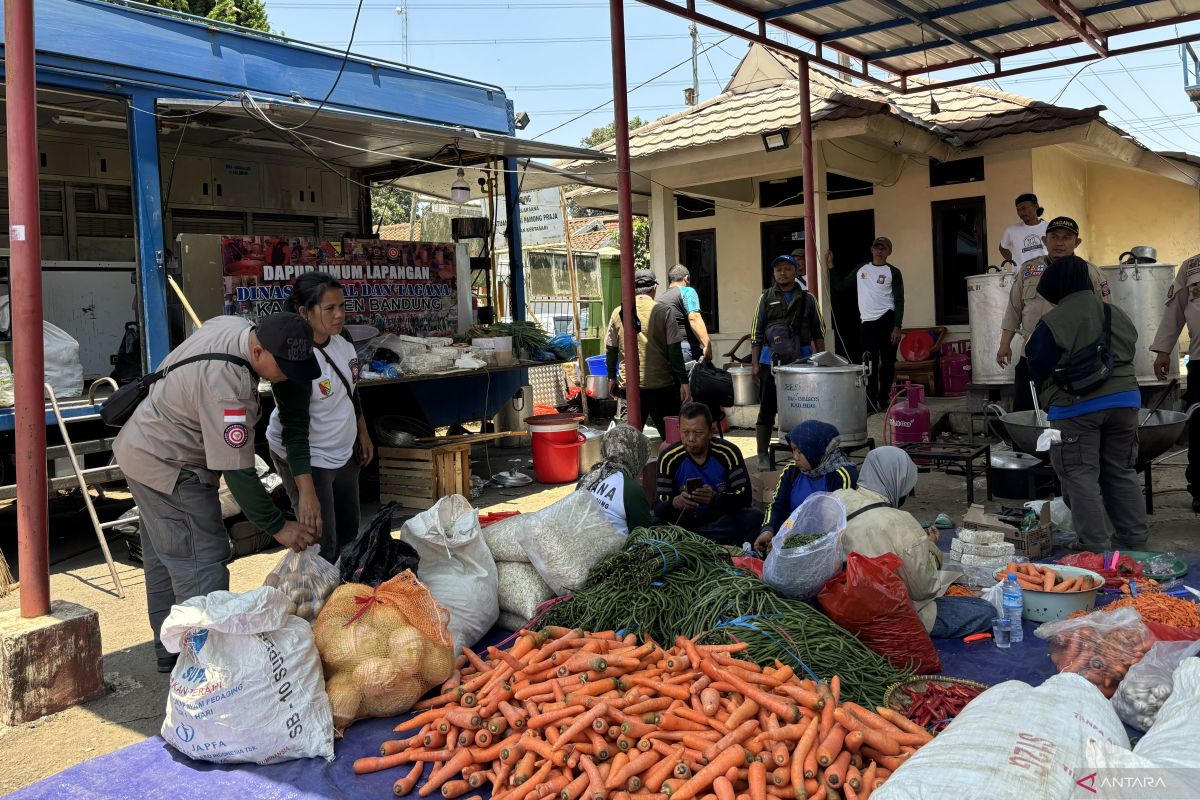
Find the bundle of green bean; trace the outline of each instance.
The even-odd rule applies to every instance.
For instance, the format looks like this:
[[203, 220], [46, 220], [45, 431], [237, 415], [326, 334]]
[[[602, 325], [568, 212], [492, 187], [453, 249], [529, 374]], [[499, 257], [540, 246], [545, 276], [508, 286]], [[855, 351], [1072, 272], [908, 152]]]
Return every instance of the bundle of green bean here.
[[760, 664], [769, 664], [778, 658], [802, 674], [806, 666], [823, 680], [839, 674], [846, 697], [873, 705], [881, 703], [886, 687], [910, 674], [898, 670], [820, 612], [807, 604], [783, 598], [756, 576], [734, 568], [726, 549], [679, 527], [659, 527], [632, 531], [623, 549], [604, 558], [590, 571], [587, 587], [551, 608], [537, 623], [589, 630], [631, 630], [663, 643], [673, 642], [676, 636], [696, 637], [705, 634], [713, 642], [746, 641], [751, 645], [745, 655]]

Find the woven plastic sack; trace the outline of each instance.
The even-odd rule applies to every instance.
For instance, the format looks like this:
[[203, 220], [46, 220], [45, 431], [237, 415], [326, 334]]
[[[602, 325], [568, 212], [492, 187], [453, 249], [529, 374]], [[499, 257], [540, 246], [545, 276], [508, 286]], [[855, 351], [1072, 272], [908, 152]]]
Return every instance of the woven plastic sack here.
[[527, 625], [528, 621], [520, 615], [511, 612], [501, 611], [500, 615], [497, 622], [497, 627], [502, 630], [514, 632], [521, 630]]
[[441, 499], [431, 508], [406, 521], [401, 530], [401, 541], [411, 546], [420, 556], [420, 578], [440, 604], [449, 611], [449, 628], [453, 636], [456, 656], [466, 646], [472, 646], [492, 628], [499, 614], [496, 564], [484, 540], [478, 521], [478, 512], [467, 499], [457, 494]]
[[1097, 686], [1105, 697], [1111, 698], [1131, 667], [1142, 659], [1154, 642], [1154, 637], [1134, 608], [1124, 607], [1111, 612], [1097, 611], [1083, 617], [1041, 624], [1034, 632], [1037, 637], [1049, 643], [1051, 658], [1059, 672], [1078, 673]]
[[356, 719], [391, 716], [407, 711], [425, 692], [447, 680], [453, 671], [454, 657], [451, 637], [447, 624], [449, 617], [427, 588], [408, 570], [374, 588], [359, 584], [343, 584], [334, 590], [312, 627], [326, 679], [326, 686], [335, 728], [339, 735]]
[[549, 587], [530, 563], [500, 561], [496, 563], [499, 582], [498, 595], [500, 611], [521, 617], [524, 624], [536, 615], [538, 606], [555, 596], [554, 591]]
[[[764, 563], [763, 578], [766, 583], [787, 597], [804, 600], [814, 597], [828, 581], [841, 569], [840, 538], [847, 525], [845, 506], [830, 493], [818, 492], [811, 495], [792, 513], [772, 539], [771, 549]], [[795, 533], [817, 535], [822, 538], [800, 547], [785, 548], [784, 543], [788, 536]]]
[[536, 570], [555, 593], [560, 595], [584, 588], [589, 571], [604, 556], [622, 547], [626, 538], [609, 523], [590, 492], [577, 489], [565, 498], [539, 511], [518, 517], [523, 523], [518, 530], [518, 539]]
[[872, 800], [939, 800], [977, 798], [992, 800], [1055, 800], [1093, 796], [1077, 791], [1075, 782], [1093, 771], [1084, 767], [1089, 737], [1128, 750], [1129, 742], [1123, 726], [1110, 705], [1091, 684], [1077, 675], [1059, 674], [1034, 687], [1019, 681], [1008, 681], [988, 689], [971, 702], [933, 741], [921, 747], [871, 796]]
[[504, 519], [487, 526], [482, 527], [483, 537], [496, 562], [519, 562], [530, 563], [530, 559], [519, 540], [518, 532], [524, 524], [525, 515], [518, 515]]
[[58, 399], [77, 397], [83, 394], [83, 370], [79, 355], [79, 342], [65, 331], [47, 321], [43, 321], [44, 360], [45, 382], [50, 385]]
[[939, 655], [909, 597], [905, 584], [896, 572], [904, 562], [893, 553], [871, 558], [852, 551], [847, 559], [845, 571], [828, 582], [816, 597], [825, 613], [837, 624], [854, 634], [871, 650], [885, 657], [898, 669], [910, 669], [919, 674], [935, 674], [941, 671]]
[[276, 763], [298, 758], [317, 757], [334, 760], [334, 729], [319, 658], [309, 623], [287, 613], [288, 599], [277, 589], [264, 586], [241, 594], [220, 591], [190, 599], [173, 607], [161, 629], [161, 639], [167, 651], [180, 653], [171, 677], [165, 716], [160, 734], [167, 743], [192, 759], [221, 763]]
[[1154, 644], [1141, 661], [1131, 667], [1112, 698], [1112, 705], [1124, 723], [1141, 731], [1149, 730], [1163, 705], [1173, 692], [1173, 675], [1179, 665], [1186, 659], [1200, 653], [1200, 642], [1184, 641], [1161, 641]]
[[289, 550], [264, 580], [264, 585], [276, 588], [285, 594], [289, 601], [287, 612], [310, 622], [314, 620], [329, 595], [340, 582], [338, 569], [320, 555], [319, 543], [299, 553]]

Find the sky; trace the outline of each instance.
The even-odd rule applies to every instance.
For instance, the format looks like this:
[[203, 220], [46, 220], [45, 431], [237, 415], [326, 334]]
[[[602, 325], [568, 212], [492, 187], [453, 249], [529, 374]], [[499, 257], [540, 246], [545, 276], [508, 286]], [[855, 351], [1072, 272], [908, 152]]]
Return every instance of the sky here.
[[[594, 128], [611, 122], [612, 83], [608, 1], [597, 0], [364, 0], [353, 45], [354, 52], [498, 85], [532, 121], [520, 136], [576, 146]], [[1092, 63], [1086, 69], [1059, 67], [998, 81], [999, 88], [1017, 95], [1076, 108], [1107, 106], [1104, 116], [1154, 150], [1200, 153], [1200, 113], [1186, 96], [1179, 48], [1166, 48]], [[691, 45], [688, 21], [633, 1], [625, 3], [630, 114], [649, 120], [685, 109], [683, 90], [692, 85]], [[357, 4], [356, 0], [265, 0], [272, 27], [293, 38], [343, 49], [348, 42]], [[701, 100], [720, 93], [746, 49], [746, 42], [700, 26], [700, 50], [697, 66]], [[703, 12], [743, 27], [749, 20], [700, 0], [697, 7]], [[1177, 35], [1172, 28], [1118, 39], [1118, 46]], [[1004, 61], [1017, 66], [1048, 58], [1040, 53]], [[1177, 26], [1178, 35], [1200, 34], [1200, 21]], [[1054, 54], [1084, 54], [1082, 44]], [[796, 37], [786, 37], [791, 46], [808, 45]]]

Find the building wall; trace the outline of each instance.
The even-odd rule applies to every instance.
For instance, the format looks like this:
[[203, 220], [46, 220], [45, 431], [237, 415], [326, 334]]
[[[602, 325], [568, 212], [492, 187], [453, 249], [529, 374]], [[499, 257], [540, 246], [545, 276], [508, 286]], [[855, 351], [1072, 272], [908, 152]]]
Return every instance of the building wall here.
[[[1044, 218], [1049, 220], [1059, 216], [1071, 216], [1080, 226], [1082, 243], [1076, 252], [1083, 258], [1093, 260], [1093, 253], [1098, 253], [1096, 237], [1097, 229], [1090, 214], [1091, 196], [1089, 189], [1089, 181], [1092, 171], [1086, 161], [1061, 147], [1037, 147], [1032, 152], [1033, 178], [1033, 189], [1045, 211]], [[1102, 171], [1113, 168], [1102, 166]]]
[[[1003, 229], [1017, 220], [1012, 204], [1017, 195], [1032, 189], [1032, 164], [1029, 150], [985, 156], [985, 182], [930, 188], [927, 161], [919, 157], [903, 161], [887, 151], [855, 146], [853, 157], [825, 142], [819, 144], [830, 169], [877, 183], [873, 196], [829, 201], [826, 206], [828, 214], [867, 209], [875, 210], [875, 234], [891, 237], [895, 248], [892, 260], [906, 275], [906, 326], [935, 325], [933, 252], [931, 202], [984, 195], [987, 209], [987, 246], [989, 263], [999, 263], [998, 248]], [[659, 192], [652, 207], [652, 226], [660, 230], [658, 242], [664, 262], [675, 263], [678, 232], [716, 228], [720, 321], [720, 333], [714, 337], [718, 346], [730, 344], [749, 331], [754, 308], [761, 291], [761, 227], [764, 222], [803, 217], [803, 204], [767, 209], [718, 200], [715, 217], [676, 221], [670, 192]], [[682, 167], [655, 172], [654, 179], [668, 186], [685, 185], [687, 176]], [[712, 176], [712, 180], [743, 178], [756, 184], [762, 177], [740, 171], [732, 163], [727, 174]], [[785, 174], [800, 174], [798, 165]], [[819, 252], [825, 252], [825, 243], [818, 241]], [[861, 170], [854, 170], [854, 162], [861, 164]]]
[[1157, 247], [1158, 261], [1177, 264], [1200, 251], [1200, 189], [1172, 179], [1142, 171], [1093, 163], [1088, 165], [1088, 193], [1091, 223], [1084, 237], [1086, 246], [1089, 235], [1092, 243], [1090, 260], [1098, 264], [1115, 264], [1121, 253], [1139, 244]]

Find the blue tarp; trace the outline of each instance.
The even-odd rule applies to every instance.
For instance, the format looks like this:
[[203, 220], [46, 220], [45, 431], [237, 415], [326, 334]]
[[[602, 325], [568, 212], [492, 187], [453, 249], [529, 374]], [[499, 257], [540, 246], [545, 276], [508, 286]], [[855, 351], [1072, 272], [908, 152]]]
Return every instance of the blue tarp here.
[[[219, 766], [189, 760], [156, 737], [78, 765], [8, 796], [9, 800], [97, 800], [101, 798], [117, 800], [177, 800], [183, 789], [202, 789], [204, 800], [309, 800], [335, 798], [392, 797], [392, 784], [405, 773], [398, 769], [372, 775], [355, 776], [351, 768], [356, 758], [379, 755], [380, 743], [392, 737], [397, 720], [369, 720], [354, 724], [336, 746], [336, 760], [330, 764], [314, 758], [270, 766], [240, 765]], [[1024, 622], [1024, 641], [1006, 651], [995, 648], [990, 639], [966, 645], [959, 640], [937, 640], [944, 675], [966, 678], [989, 684], [1017, 679], [1036, 686], [1055, 673], [1046, 645], [1032, 634], [1038, 623]], [[1200, 570], [1200, 553], [1184, 556], [1193, 576]], [[508, 635], [495, 630], [485, 637], [484, 644], [493, 644]]]

